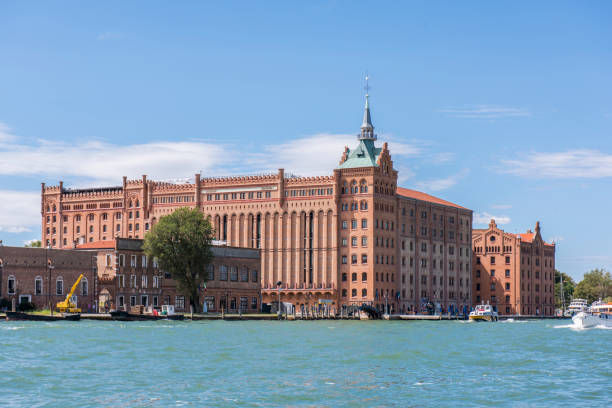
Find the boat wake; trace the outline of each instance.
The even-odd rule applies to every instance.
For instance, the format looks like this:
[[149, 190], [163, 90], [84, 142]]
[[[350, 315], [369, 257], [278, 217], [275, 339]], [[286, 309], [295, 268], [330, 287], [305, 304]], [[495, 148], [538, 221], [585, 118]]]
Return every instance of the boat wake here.
[[595, 329], [606, 330], [612, 330], [612, 327], [608, 327], [603, 325], [598, 325], [593, 327], [589, 327], [587, 328], [573, 324], [567, 324], [565, 325], [557, 325], [552, 327], [556, 329], [567, 328], [568, 328], [574, 331], [583, 331]]

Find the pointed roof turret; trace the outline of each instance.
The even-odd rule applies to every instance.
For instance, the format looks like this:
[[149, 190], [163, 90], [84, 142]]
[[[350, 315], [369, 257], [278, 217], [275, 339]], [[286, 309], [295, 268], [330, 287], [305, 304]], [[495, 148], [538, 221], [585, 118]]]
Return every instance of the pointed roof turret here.
[[366, 128], [373, 129], [373, 126], [371, 122], [371, 117], [369, 107], [369, 96], [367, 93], [365, 96], [366, 98], [364, 114], [363, 118], [363, 122], [361, 126], [361, 130], [362, 129]]

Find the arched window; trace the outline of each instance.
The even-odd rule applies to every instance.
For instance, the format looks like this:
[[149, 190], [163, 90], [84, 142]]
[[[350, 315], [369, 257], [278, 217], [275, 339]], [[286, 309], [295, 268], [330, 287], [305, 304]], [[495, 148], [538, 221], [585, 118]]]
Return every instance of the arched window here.
[[342, 190], [342, 194], [346, 194], [348, 192], [347, 189], [347, 184], [345, 181], [343, 184]]
[[366, 193], [368, 192], [368, 188], [366, 180], [361, 180], [360, 185], [360, 193]]
[[362, 274], [362, 281], [365, 282], [367, 281], [367, 274], [368, 273], [364, 272]]
[[133, 203], [130, 199], [128, 206], [129, 204], [129, 208], [132, 208], [133, 207]]
[[60, 275], [56, 280], [56, 295], [63, 295], [63, 279]]
[[137, 198], [135, 206], [136, 207], [138, 208], [140, 205], [139, 206], [139, 201]]
[[365, 289], [362, 289], [362, 297], [367, 297], [367, 289], [363, 288]]
[[42, 295], [43, 293], [43, 282], [42, 277], [38, 276], [36, 276], [35, 281], [35, 295]]
[[52, 207], [52, 211], [55, 212], [56, 212], [56, 207], [55, 203]]
[[87, 278], [83, 277], [81, 281], [81, 295], [83, 296], [87, 296], [88, 294], [88, 283]]
[[14, 276], [12, 275], [11, 274], [8, 278], [7, 283], [7, 290], [9, 295], [14, 294], [15, 294], [16, 288], [16, 280]]
[[46, 212], [50, 212], [50, 206], [48, 205], [46, 205]]

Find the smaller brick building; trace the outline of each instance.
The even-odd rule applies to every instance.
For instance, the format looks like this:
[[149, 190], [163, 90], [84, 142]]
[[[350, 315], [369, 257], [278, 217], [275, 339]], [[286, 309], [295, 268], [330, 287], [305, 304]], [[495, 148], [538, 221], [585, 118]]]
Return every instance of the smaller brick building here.
[[474, 229], [472, 238], [474, 255], [473, 270], [473, 300], [475, 305], [484, 302], [495, 306], [500, 315], [529, 315], [554, 316], [554, 288], [555, 244], [547, 243], [542, 239], [539, 222], [536, 223], [535, 230], [520, 234], [507, 233], [497, 227], [496, 222], [492, 219], [487, 229]]
[[[93, 252], [97, 260], [98, 282], [99, 282], [98, 301], [101, 310], [108, 309], [118, 309], [127, 310], [135, 306], [149, 306], [174, 305], [178, 312], [189, 311], [188, 297], [178, 291], [176, 282], [168, 272], [164, 272], [159, 268], [155, 259], [149, 259], [142, 250], [143, 240], [135, 239], [116, 238], [115, 240], [86, 243], [78, 246], [77, 250], [83, 252]], [[228, 311], [235, 312], [241, 310], [246, 313], [259, 311], [261, 303], [261, 288], [259, 271], [260, 259], [259, 250], [221, 246], [212, 246], [214, 257], [208, 269], [208, 281], [200, 296], [200, 302], [205, 303], [204, 310], [212, 312]]]
[[80, 274], [85, 275], [75, 292], [73, 299], [83, 311], [93, 311], [95, 306], [94, 301], [94, 294], [96, 290], [96, 267], [95, 260], [90, 253], [74, 250], [64, 250], [40, 248], [32, 248], [0, 246], [0, 297], [11, 301], [15, 298], [16, 304], [27, 302], [33, 303], [37, 309], [49, 308], [50, 305], [54, 310], [57, 302], [63, 301]]

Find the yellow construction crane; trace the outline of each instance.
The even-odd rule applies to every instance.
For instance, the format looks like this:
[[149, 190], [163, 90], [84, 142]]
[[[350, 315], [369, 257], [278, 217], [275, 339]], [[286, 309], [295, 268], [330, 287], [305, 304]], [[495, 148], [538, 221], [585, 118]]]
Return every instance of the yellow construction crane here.
[[81, 273], [80, 275], [72, 287], [70, 291], [67, 295], [64, 301], [57, 303], [56, 308], [62, 313], [68, 312], [69, 313], [80, 313], [81, 309], [76, 307], [78, 306], [71, 302], [71, 298], [76, 290], [78, 285], [81, 281], [84, 276]]

